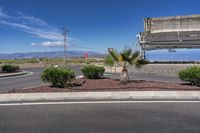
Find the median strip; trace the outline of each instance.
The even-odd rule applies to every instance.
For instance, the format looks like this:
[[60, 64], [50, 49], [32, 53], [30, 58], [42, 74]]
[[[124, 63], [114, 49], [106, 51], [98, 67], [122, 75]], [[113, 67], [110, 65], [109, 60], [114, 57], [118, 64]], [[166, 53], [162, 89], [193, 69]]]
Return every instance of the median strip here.
[[146, 100], [168, 100], [172, 99], [181, 100], [200, 100], [200, 92], [198, 91], [125, 91], [123, 92], [76, 92], [48, 93], [21, 93], [5, 94], [1, 94], [0, 97], [0, 102], [15, 102], [34, 101], [44, 101], [53, 100], [57, 101], [62, 100]]
[[120, 104], [118, 103], [125, 104], [138, 103], [142, 103], [140, 104], [145, 103], [143, 104], [148, 103], [200, 103], [200, 101], [187, 101], [189, 100], [185, 101], [187, 100], [181, 101], [171, 101], [173, 100], [167, 101], [155, 101], [149, 100], [151, 101], [83, 101], [67, 102], [39, 102], [23, 103], [6, 103], [0, 104], [0, 106], [21, 106], [36, 105], [66, 105], [81, 104]]

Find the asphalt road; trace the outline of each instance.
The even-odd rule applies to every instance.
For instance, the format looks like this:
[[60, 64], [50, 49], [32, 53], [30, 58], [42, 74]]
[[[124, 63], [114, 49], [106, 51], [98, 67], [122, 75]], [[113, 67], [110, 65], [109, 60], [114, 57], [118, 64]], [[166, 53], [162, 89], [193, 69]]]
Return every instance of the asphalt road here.
[[[31, 72], [33, 72], [33, 74], [29, 75], [16, 76], [12, 77], [4, 78], [0, 78], [0, 91], [5, 91], [13, 89], [27, 88], [30, 87], [45, 85], [44, 81], [43, 83], [40, 77], [42, 72], [45, 69], [43, 68], [30, 68], [28, 69], [23, 69], [23, 70]], [[76, 75], [80, 75], [80, 66], [72, 66], [74, 67], [69, 67], [74, 70]]]
[[94, 104], [90, 103], [90, 104], [48, 105], [5, 106], [0, 106], [0, 133], [200, 133], [200, 103], [127, 103], [119, 104], [121, 103], [103, 104]]
[[[14, 89], [26, 88], [31, 87], [45, 85], [45, 83], [41, 81], [40, 76], [43, 70], [43, 68], [31, 68], [27, 69], [23, 69], [26, 71], [29, 71], [34, 73], [31, 75], [26, 75], [13, 77], [5, 78], [0, 78], [0, 91], [5, 91], [9, 90]], [[177, 78], [179, 77], [166, 77], [149, 74], [145, 74], [135, 75], [134, 73], [130, 73], [129, 75], [130, 79], [141, 80], [146, 80], [163, 81], [175, 82], [179, 82], [181, 81]], [[82, 75], [81, 71], [80, 70], [80, 66], [72, 66], [74, 67], [69, 67], [74, 70], [76, 75]], [[121, 75], [117, 74], [106, 73], [105, 75], [109, 77], [117, 78], [121, 77], [119, 76]]]

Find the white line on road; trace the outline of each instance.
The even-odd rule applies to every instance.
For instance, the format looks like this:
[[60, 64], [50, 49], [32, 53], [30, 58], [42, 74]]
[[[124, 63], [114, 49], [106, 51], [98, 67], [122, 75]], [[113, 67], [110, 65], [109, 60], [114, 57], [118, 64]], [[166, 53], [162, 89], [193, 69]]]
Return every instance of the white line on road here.
[[81, 75], [79, 75], [75, 77], [77, 78], [75, 79], [83, 78], [85, 76]]
[[109, 73], [102, 74], [105, 76], [109, 76], [113, 74], [110, 73]]
[[25, 103], [4, 103], [0, 104], [0, 106], [19, 106], [34, 105], [60, 105], [64, 104], [62, 105], [77, 104], [116, 104], [120, 103], [118, 104], [123, 103], [200, 103], [200, 101], [85, 101], [79, 102], [81, 101], [76, 101], [74, 102], [41, 102]]
[[1, 79], [5, 79], [14, 78], [18, 77], [16, 78], [28, 76], [31, 75], [35, 74], [32, 72], [25, 71], [23, 72], [27, 72], [27, 74], [17, 75], [8, 77], [4, 77], [0, 78]]

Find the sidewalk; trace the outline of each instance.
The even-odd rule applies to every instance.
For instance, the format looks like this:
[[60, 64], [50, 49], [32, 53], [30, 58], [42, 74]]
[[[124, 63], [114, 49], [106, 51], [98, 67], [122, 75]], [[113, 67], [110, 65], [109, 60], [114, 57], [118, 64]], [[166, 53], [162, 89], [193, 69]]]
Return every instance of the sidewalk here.
[[55, 101], [64, 100], [200, 100], [200, 91], [121, 91], [119, 92], [73, 92], [53, 93], [16, 93], [4, 94], [0, 94], [0, 102], [16, 102], [35, 101], [47, 101], [51, 100]]

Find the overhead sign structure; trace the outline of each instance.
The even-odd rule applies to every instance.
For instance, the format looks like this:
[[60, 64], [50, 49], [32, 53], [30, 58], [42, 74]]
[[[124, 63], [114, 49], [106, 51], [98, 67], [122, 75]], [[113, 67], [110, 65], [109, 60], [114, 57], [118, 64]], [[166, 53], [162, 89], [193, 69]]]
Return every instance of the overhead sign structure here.
[[141, 54], [145, 59], [145, 50], [169, 49], [184, 48], [189, 48], [193, 49], [196, 48], [200, 48], [200, 15], [191, 15], [187, 16], [176, 16], [170, 17], [150, 18], [145, 18], [144, 21], [144, 32], [141, 32], [138, 37], [141, 53]]

